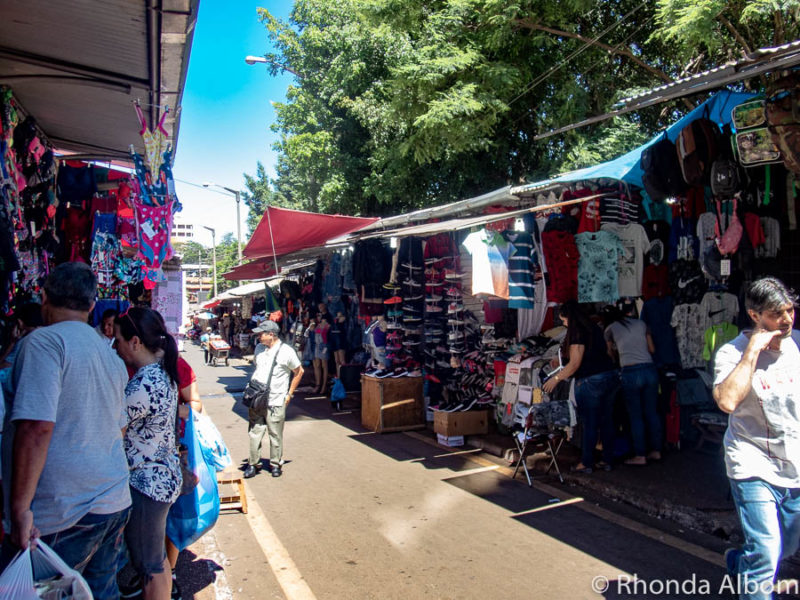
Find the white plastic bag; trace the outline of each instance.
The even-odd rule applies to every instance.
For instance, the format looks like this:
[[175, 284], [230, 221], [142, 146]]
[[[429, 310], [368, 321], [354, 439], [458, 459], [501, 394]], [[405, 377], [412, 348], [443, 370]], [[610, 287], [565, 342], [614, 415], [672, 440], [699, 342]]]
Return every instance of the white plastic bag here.
[[69, 595], [58, 594], [59, 597], [71, 600], [92, 600], [93, 596], [88, 585], [80, 573], [71, 568], [48, 546], [39, 539], [36, 548], [32, 552], [29, 548], [19, 552], [0, 576], [0, 598], [7, 600], [38, 600], [41, 596], [37, 593], [36, 584], [52, 578], [57, 578], [61, 581], [58, 587], [62, 588], [66, 582], [72, 582], [64, 588], [69, 590]]

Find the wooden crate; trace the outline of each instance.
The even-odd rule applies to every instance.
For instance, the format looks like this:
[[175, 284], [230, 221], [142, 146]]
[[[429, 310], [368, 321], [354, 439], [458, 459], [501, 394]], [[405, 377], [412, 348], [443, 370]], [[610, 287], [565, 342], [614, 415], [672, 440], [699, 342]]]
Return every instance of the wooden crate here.
[[484, 434], [488, 433], [488, 410], [478, 410], [474, 411], [458, 411], [454, 412], [434, 411], [434, 431], [446, 437], [471, 435]]
[[380, 379], [363, 375], [361, 379], [361, 409], [362, 425], [369, 430], [376, 432], [389, 432], [425, 428], [423, 396], [423, 381], [421, 377], [405, 377]]

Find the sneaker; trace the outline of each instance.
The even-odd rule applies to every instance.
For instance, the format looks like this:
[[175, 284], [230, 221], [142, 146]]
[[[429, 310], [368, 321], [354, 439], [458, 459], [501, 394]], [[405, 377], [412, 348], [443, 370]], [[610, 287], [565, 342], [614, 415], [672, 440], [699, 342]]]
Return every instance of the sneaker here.
[[442, 296], [437, 294], [428, 294], [425, 298], [426, 302], [438, 302], [442, 300]]
[[388, 299], [384, 300], [384, 304], [399, 304], [403, 302], [403, 298], [399, 296], [393, 296]]
[[450, 287], [445, 291], [446, 296], [453, 298], [460, 298], [462, 297], [462, 293], [458, 288], [454, 287]]
[[405, 300], [409, 302], [411, 302], [418, 301], [423, 299], [423, 295], [420, 293], [421, 294], [407, 295], [406, 296]]
[[465, 309], [463, 305], [456, 302], [451, 302], [448, 306], [448, 314], [456, 314], [461, 312]]
[[435, 305], [426, 305], [425, 310], [426, 313], [439, 313], [443, 312], [443, 310], [441, 306]]
[[406, 316], [404, 319], [404, 323], [418, 323], [422, 321], [422, 318], [419, 316]]
[[390, 330], [397, 330], [402, 329], [402, 324], [395, 322], [388, 322], [387, 325], [387, 329]]
[[402, 307], [402, 311], [405, 312], [418, 313], [423, 312], [420, 310], [422, 309], [415, 306], [408, 304], [404, 304]]
[[460, 319], [451, 318], [447, 320], [448, 325], [454, 326], [463, 325], [464, 321]]
[[390, 377], [397, 378], [405, 376], [408, 374], [408, 371], [404, 368], [401, 367], [394, 370], [390, 376]]
[[172, 582], [171, 597], [170, 595], [171, 600], [181, 600], [182, 596], [181, 591], [176, 579], [176, 576], [173, 569], [172, 576]]
[[422, 268], [421, 266], [413, 264], [408, 262], [401, 263], [401, 267], [407, 269], [415, 271], [421, 270]]
[[403, 313], [402, 314], [402, 310], [388, 310], [385, 315], [389, 318], [402, 317]]
[[741, 550], [737, 548], [729, 548], [724, 552], [724, 557], [726, 565], [727, 573], [732, 577], [736, 576], [738, 571], [738, 559], [741, 554]]
[[143, 590], [141, 580], [138, 575], [135, 575], [128, 583], [119, 585], [120, 599], [123, 600], [129, 600], [142, 598]]
[[450, 280], [457, 280], [459, 279], [464, 275], [452, 269], [445, 269], [444, 271], [445, 275], [445, 279]]
[[383, 288], [391, 291], [395, 291], [400, 289], [400, 285], [394, 282], [388, 282], [382, 285]]
[[422, 285], [421, 283], [415, 280], [411, 279], [407, 279], [402, 282], [404, 286], [410, 287], [412, 288], [421, 287]]

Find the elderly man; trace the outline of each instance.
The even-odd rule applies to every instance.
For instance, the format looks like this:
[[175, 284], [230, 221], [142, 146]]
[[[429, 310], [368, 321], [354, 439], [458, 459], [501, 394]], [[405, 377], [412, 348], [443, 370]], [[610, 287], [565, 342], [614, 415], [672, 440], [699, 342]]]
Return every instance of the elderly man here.
[[71, 262], [60, 265], [52, 271], [44, 286], [42, 314], [46, 326], [33, 331], [23, 339], [13, 368], [12, 379], [15, 395], [7, 414], [2, 459], [6, 525], [10, 534], [4, 541], [4, 558], [19, 548], [25, 548], [39, 535], [69, 566], [81, 571], [97, 600], [118, 598], [116, 572], [123, 546], [123, 533], [131, 503], [122, 432], [127, 422], [124, 397], [127, 374], [123, 363], [87, 323], [96, 293], [96, 278], [87, 264]]
[[725, 554], [729, 572], [740, 577], [740, 599], [765, 600], [772, 597], [771, 591], [781, 559], [790, 556], [797, 550], [800, 539], [800, 349], [800, 332], [793, 330], [796, 296], [777, 279], [765, 277], [750, 284], [745, 293], [745, 306], [754, 326], [719, 349], [715, 357], [715, 383], [713, 395], [720, 409], [731, 414], [724, 440], [726, 469], [744, 537], [741, 549], [731, 549]]
[[250, 409], [248, 416], [248, 430], [250, 441], [249, 463], [244, 472], [244, 478], [251, 478], [261, 470], [261, 446], [265, 431], [268, 431], [270, 447], [270, 461], [267, 467], [273, 477], [280, 477], [282, 473], [283, 443], [283, 432], [287, 406], [291, 400], [304, 372], [294, 348], [290, 345], [282, 343], [279, 337], [279, 326], [274, 321], [267, 321], [252, 331], [260, 336], [254, 355], [255, 370], [252, 376], [253, 381], [269, 386], [268, 411], [266, 415], [259, 414]]

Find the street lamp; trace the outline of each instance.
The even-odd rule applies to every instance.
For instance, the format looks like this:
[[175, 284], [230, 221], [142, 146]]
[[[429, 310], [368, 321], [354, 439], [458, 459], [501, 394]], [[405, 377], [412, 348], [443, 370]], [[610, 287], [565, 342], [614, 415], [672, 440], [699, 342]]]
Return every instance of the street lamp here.
[[234, 195], [236, 202], [237, 235], [237, 248], [238, 264], [242, 265], [242, 253], [241, 230], [240, 207], [241, 198], [240, 191], [236, 190], [211, 182], [204, 182], [202, 185], [207, 188], [214, 187], [222, 189]]
[[212, 244], [213, 252], [212, 256], [213, 272], [213, 294], [215, 298], [217, 295], [217, 265], [216, 252], [215, 233], [215, 229], [207, 226], [202, 226], [211, 232], [212, 238]]

